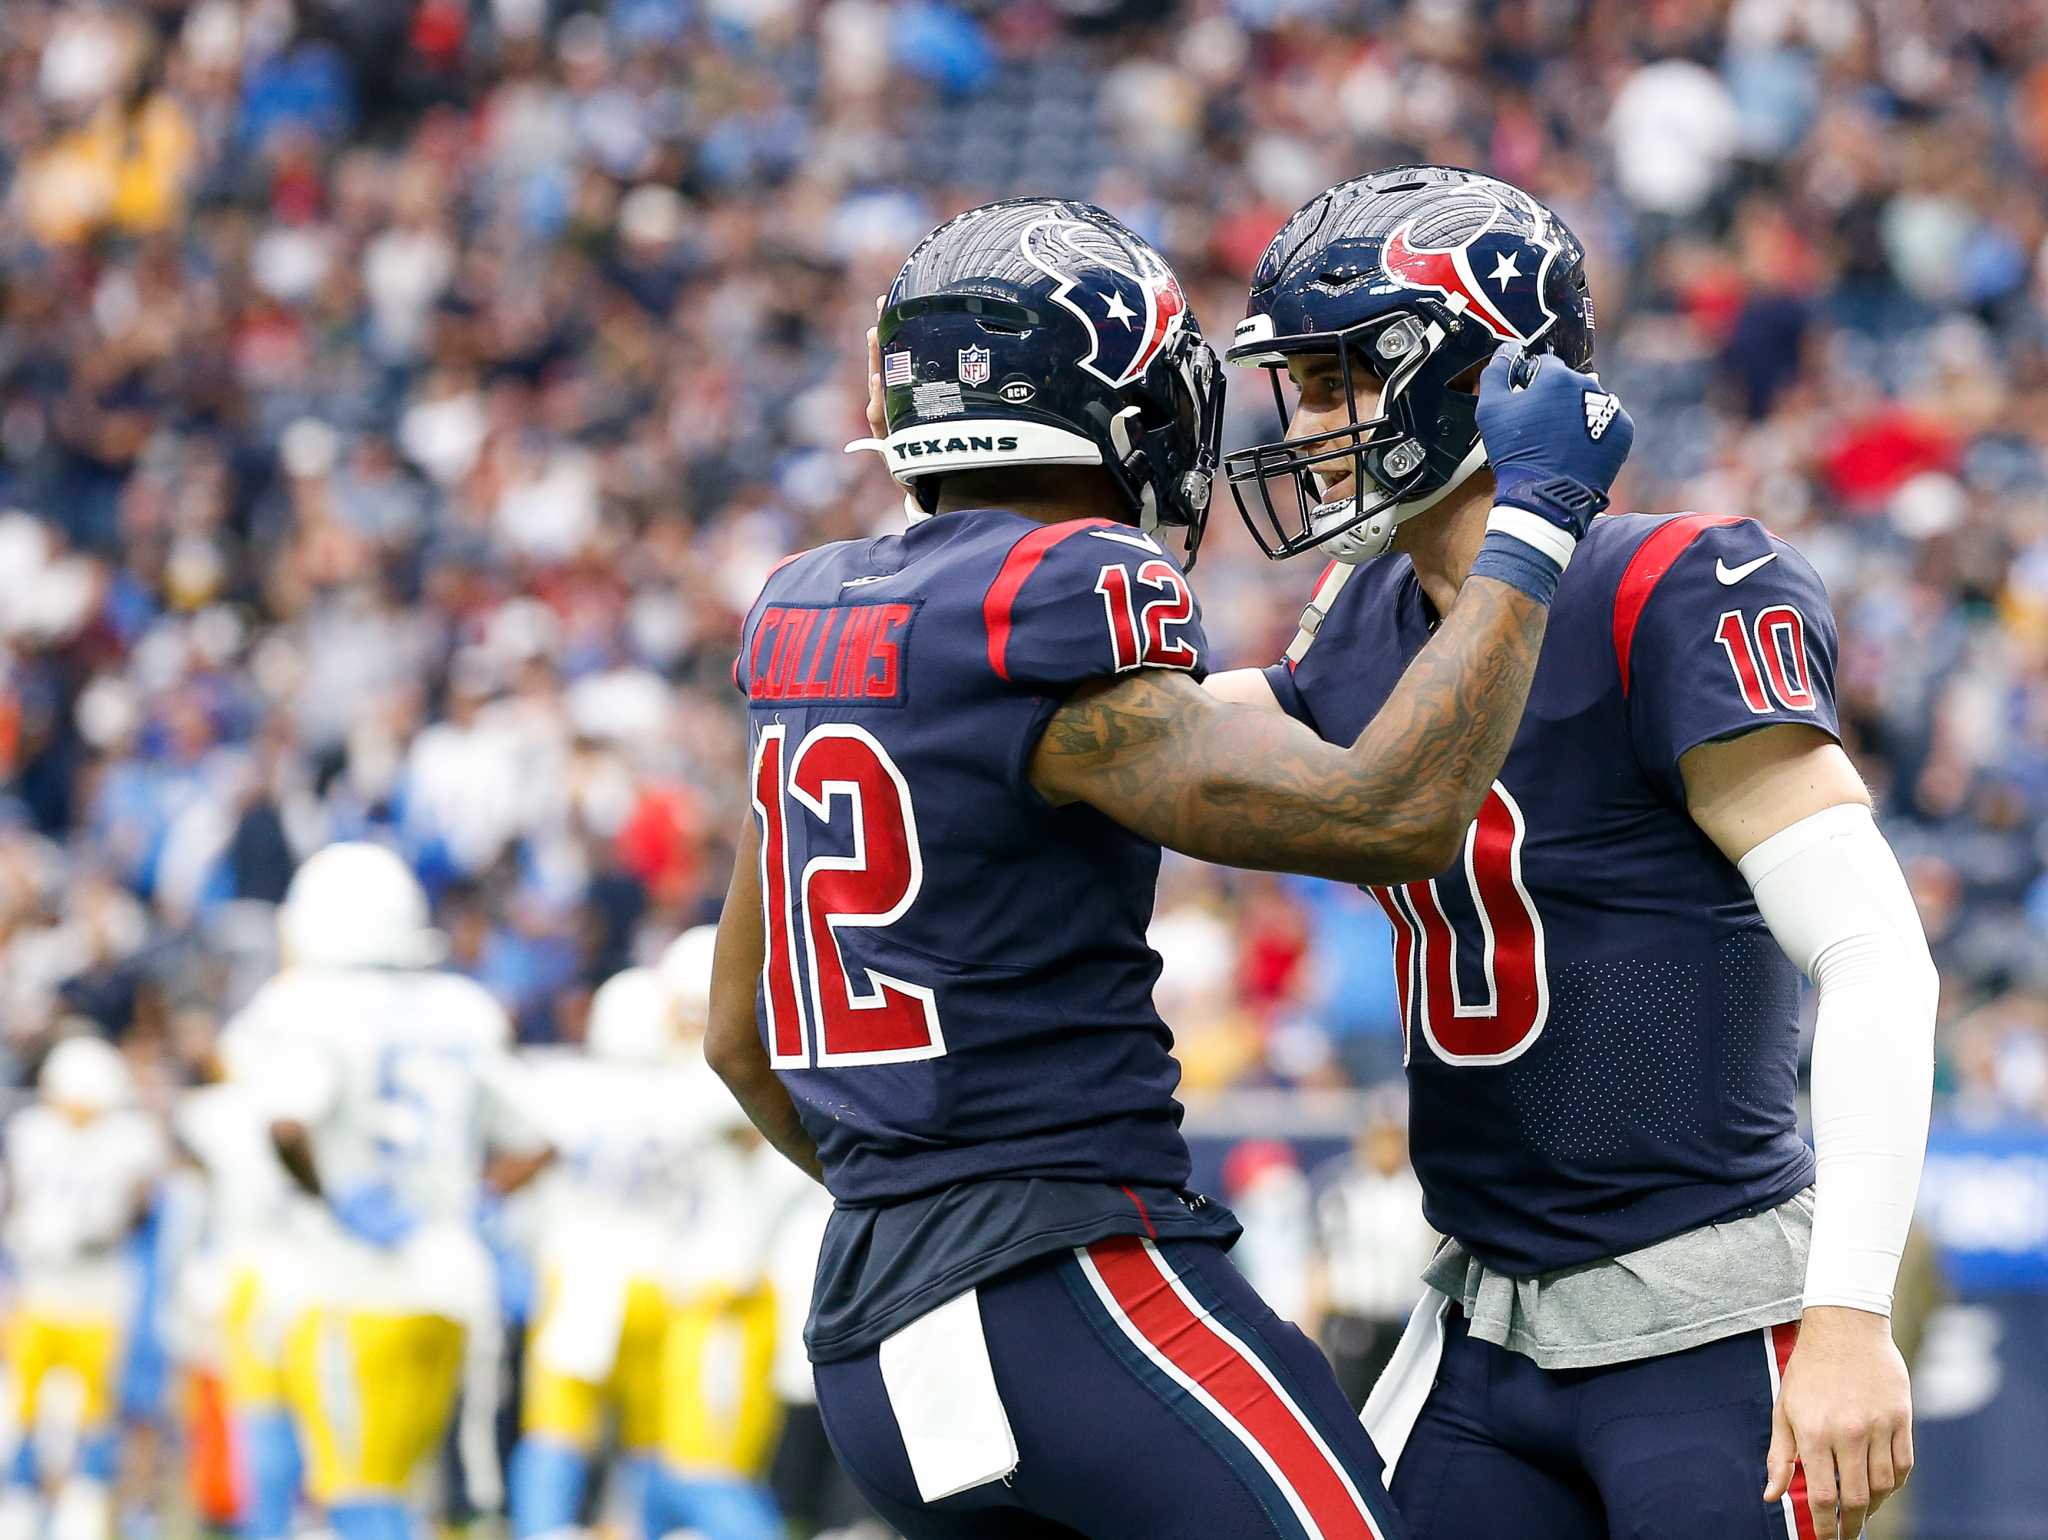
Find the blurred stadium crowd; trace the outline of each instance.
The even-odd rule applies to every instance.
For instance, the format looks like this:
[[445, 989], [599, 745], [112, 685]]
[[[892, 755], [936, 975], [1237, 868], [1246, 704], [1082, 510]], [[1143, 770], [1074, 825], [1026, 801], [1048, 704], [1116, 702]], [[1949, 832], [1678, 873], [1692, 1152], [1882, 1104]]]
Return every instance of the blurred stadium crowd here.
[[[1945, 978], [1941, 1093], [1960, 1114], [2048, 1119], [2048, 4], [2023, 0], [1044, 0], [948, 5], [925, 0], [10, 0], [0, 11], [0, 1070], [24, 1088], [60, 1035], [117, 1043], [149, 1109], [207, 1076], [220, 1026], [276, 966], [274, 909], [298, 860], [330, 840], [374, 837], [400, 849], [429, 889], [453, 966], [493, 993], [535, 1050], [582, 1042], [594, 987], [716, 913], [742, 808], [740, 705], [727, 676], [738, 618], [779, 555], [901, 517], [880, 462], [840, 450], [863, 433], [861, 335], [905, 250], [937, 220], [985, 197], [1032, 190], [1092, 196], [1166, 249], [1212, 335], [1228, 334], [1257, 255], [1288, 210], [1337, 178], [1404, 159], [1469, 164], [1515, 180], [1562, 212], [1589, 246], [1603, 375], [1628, 398], [1641, 433], [1617, 506], [1751, 512], [1807, 551], [1841, 617], [1843, 724], [1914, 885]], [[1171, 863], [1161, 895], [1162, 1001], [1193, 1089], [1372, 1086], [1400, 1072], [1385, 921], [1355, 892]], [[1221, 666], [1277, 656], [1314, 572], [1265, 563], [1222, 509], [1195, 579]], [[1267, 424], [1263, 380], [1234, 404], [1232, 442]]]

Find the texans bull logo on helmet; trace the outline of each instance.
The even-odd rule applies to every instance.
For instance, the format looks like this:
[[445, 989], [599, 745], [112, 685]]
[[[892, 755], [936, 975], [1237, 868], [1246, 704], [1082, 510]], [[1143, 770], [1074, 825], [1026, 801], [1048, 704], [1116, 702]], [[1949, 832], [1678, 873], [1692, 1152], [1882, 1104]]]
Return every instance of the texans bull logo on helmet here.
[[[1117, 242], [1096, 225], [1055, 216], [1029, 225], [1020, 236], [1020, 251], [1031, 264], [1059, 284], [1051, 298], [1080, 320], [1091, 338], [1091, 349], [1077, 365], [1116, 389], [1139, 379], [1182, 327], [1189, 307], [1177, 280], [1163, 260], [1136, 243]], [[1084, 285], [1074, 275], [1085, 268], [1092, 274]]]
[[[1498, 200], [1484, 196], [1418, 212], [1387, 238], [1381, 261], [1388, 275], [1413, 288], [1465, 299], [1466, 312], [1503, 342], [1533, 343], [1551, 328], [1558, 318], [1544, 298], [1545, 276], [1561, 247], [1540, 234], [1517, 231], [1501, 226], [1502, 206]], [[1522, 271], [1531, 245], [1543, 252], [1534, 272]]]

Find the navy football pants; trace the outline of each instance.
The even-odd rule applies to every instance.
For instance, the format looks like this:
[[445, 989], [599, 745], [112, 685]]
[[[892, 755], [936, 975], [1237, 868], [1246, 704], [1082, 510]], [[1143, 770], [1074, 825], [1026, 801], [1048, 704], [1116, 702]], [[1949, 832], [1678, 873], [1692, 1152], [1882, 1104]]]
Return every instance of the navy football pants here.
[[1767, 1506], [1762, 1501], [1777, 1374], [1796, 1337], [1796, 1324], [1750, 1331], [1678, 1353], [1600, 1368], [1548, 1372], [1521, 1355], [1469, 1337], [1462, 1314], [1451, 1312], [1438, 1379], [1395, 1468], [1391, 1492], [1414, 1540], [1459, 1540], [1507, 1532], [1527, 1540], [1812, 1540], [1803, 1473], [1784, 1502]]
[[1396, 1540], [1403, 1536], [1380, 1483], [1381, 1462], [1315, 1344], [1271, 1312], [1215, 1244], [1118, 1238], [1041, 1259], [980, 1286], [980, 1307], [994, 1375], [1016, 1439], [1020, 1459], [1014, 1475], [927, 1506], [919, 1498], [874, 1352], [816, 1368], [819, 1403], [831, 1441], [864, 1495], [909, 1540]]

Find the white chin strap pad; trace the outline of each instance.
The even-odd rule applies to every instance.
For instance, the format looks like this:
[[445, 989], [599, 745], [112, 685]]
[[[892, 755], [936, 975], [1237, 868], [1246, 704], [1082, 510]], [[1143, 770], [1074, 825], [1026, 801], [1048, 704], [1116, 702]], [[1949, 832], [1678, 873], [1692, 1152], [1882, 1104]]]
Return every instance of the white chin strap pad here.
[[[1395, 509], [1391, 508], [1362, 523], [1352, 525], [1320, 542], [1320, 549], [1327, 555], [1344, 564], [1356, 565], [1384, 553], [1389, 546], [1398, 520]], [[1355, 499], [1346, 498], [1318, 505], [1310, 517], [1313, 525], [1317, 530], [1327, 526], [1341, 525], [1354, 516]]]
[[[1358, 564], [1383, 554], [1390, 548], [1397, 528], [1408, 520], [1434, 508], [1464, 485], [1471, 475], [1487, 463], [1484, 443], [1476, 440], [1445, 485], [1412, 501], [1393, 504], [1362, 524], [1358, 524], [1321, 542], [1320, 548], [1333, 559], [1348, 564]], [[1322, 506], [1331, 511], [1316, 518], [1316, 523], [1339, 523], [1351, 516], [1356, 503], [1351, 498]]]

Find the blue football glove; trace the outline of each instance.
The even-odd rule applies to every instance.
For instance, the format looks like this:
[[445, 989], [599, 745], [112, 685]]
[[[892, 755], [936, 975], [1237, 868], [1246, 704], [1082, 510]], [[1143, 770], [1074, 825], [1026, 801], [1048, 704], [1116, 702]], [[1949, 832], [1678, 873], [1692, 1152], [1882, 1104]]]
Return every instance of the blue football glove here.
[[1528, 356], [1512, 343], [1499, 348], [1482, 373], [1476, 420], [1495, 480], [1494, 510], [1475, 573], [1508, 581], [1542, 602], [1548, 602], [1574, 546], [1607, 503], [1607, 493], [1632, 447], [1635, 427], [1626, 409], [1593, 376], [1572, 370], [1554, 356]]
[[337, 1222], [351, 1234], [371, 1245], [383, 1249], [393, 1248], [404, 1242], [418, 1226], [418, 1217], [401, 1199], [388, 1182], [365, 1182], [331, 1193], [328, 1205]]

